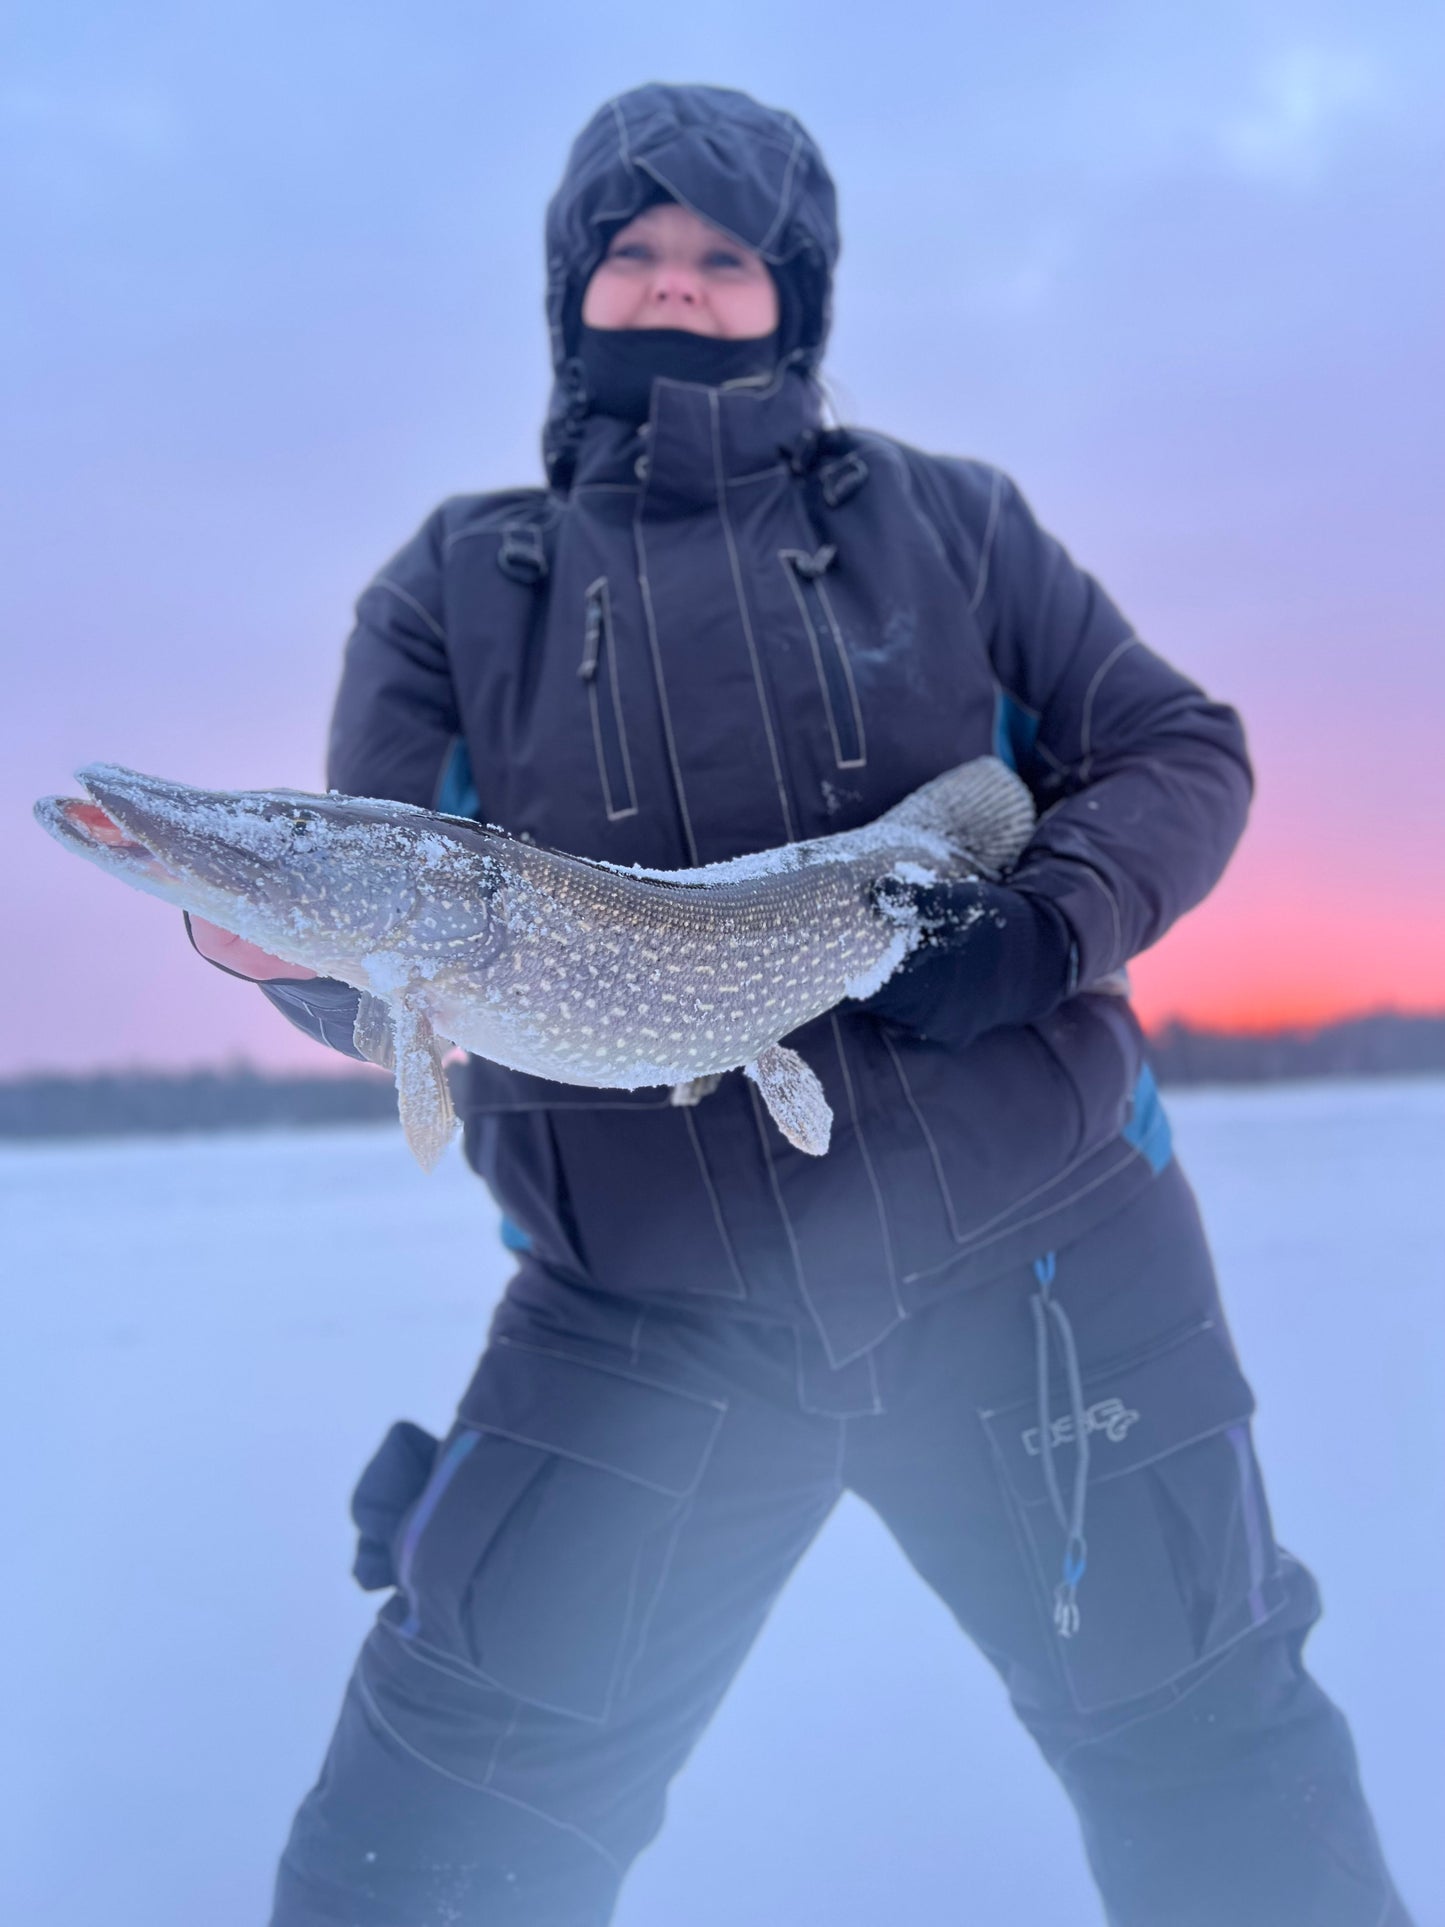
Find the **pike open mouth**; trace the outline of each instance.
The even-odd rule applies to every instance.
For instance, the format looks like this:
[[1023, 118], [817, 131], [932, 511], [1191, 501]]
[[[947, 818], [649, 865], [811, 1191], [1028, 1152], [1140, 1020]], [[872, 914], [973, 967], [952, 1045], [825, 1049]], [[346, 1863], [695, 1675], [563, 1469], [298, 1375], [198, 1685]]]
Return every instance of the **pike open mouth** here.
[[182, 881], [149, 848], [132, 837], [97, 804], [86, 798], [47, 798], [36, 806], [36, 815], [52, 833], [91, 854], [103, 853], [113, 861], [117, 861], [154, 879], [175, 882]]
[[59, 806], [72, 825], [95, 840], [111, 848], [136, 854], [150, 854], [145, 847], [131, 839], [107, 814], [99, 805], [78, 799], [67, 799]]

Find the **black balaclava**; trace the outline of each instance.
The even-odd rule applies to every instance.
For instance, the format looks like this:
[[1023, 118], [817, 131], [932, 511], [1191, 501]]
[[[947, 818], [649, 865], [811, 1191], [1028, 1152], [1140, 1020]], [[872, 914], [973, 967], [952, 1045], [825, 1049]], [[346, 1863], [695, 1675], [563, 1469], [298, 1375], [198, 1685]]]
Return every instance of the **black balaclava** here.
[[[575, 352], [583, 374], [589, 411], [636, 424], [648, 419], [653, 381], [658, 378], [718, 387], [732, 381], [772, 377], [784, 352], [785, 322], [797, 313], [797, 301], [790, 303], [785, 292], [786, 276], [768, 268], [778, 294], [779, 326], [764, 337], [718, 338], [679, 328], [641, 328], [595, 329], [581, 320], [579, 310], [575, 323]], [[654, 186], [629, 220], [647, 208], [664, 202], [677, 204], [665, 190]], [[607, 245], [627, 222], [609, 224]]]
[[649, 417], [653, 382], [658, 378], [716, 387], [737, 380], [772, 376], [779, 357], [779, 332], [752, 338], [717, 338], [682, 329], [664, 328], [595, 329], [582, 322], [578, 327], [577, 354], [585, 385], [588, 410], [637, 424]]
[[[794, 117], [732, 89], [650, 83], [605, 101], [576, 139], [547, 215], [547, 312], [555, 379], [543, 443], [549, 479], [564, 486], [588, 414], [607, 412], [644, 420], [653, 379], [660, 374], [712, 384], [779, 373], [806, 383], [814, 380], [828, 332], [832, 272], [839, 248], [833, 184], [817, 147]], [[780, 322], [775, 338], [722, 342], [677, 330], [585, 330], [580, 319], [582, 290], [616, 229], [658, 199], [678, 201], [762, 256], [779, 290]]]

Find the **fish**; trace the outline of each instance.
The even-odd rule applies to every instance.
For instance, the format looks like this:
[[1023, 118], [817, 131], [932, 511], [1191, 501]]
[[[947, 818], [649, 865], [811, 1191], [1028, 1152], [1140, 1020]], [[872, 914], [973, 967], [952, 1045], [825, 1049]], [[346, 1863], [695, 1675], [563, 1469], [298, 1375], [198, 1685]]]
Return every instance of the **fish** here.
[[353, 1040], [360, 1056], [394, 1072], [406, 1142], [426, 1170], [436, 1166], [456, 1127], [444, 1061], [453, 1046], [541, 1078], [600, 1088], [669, 1087], [673, 1103], [698, 1103], [732, 1070], [750, 1077], [784, 1138], [810, 1156], [828, 1151], [833, 1114], [815, 1072], [782, 1038], [846, 999], [870, 996], [923, 938], [905, 891], [876, 891], [885, 876], [906, 884], [1007, 873], [1033, 832], [1036, 811], [1027, 787], [1001, 760], [985, 756], [943, 772], [864, 826], [688, 869], [661, 870], [563, 854], [484, 823], [383, 799], [283, 790], [211, 791], [99, 762], [76, 772], [84, 797], [42, 797], [34, 815], [62, 845], [131, 885], [360, 993]]

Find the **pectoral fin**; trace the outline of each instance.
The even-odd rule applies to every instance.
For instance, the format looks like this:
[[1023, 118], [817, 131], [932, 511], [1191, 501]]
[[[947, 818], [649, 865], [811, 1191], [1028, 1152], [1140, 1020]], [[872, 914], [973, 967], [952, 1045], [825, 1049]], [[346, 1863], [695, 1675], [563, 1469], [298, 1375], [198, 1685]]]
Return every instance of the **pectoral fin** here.
[[805, 1153], [822, 1156], [828, 1149], [833, 1115], [817, 1076], [797, 1052], [778, 1043], [763, 1051], [755, 1061], [744, 1064], [744, 1073], [757, 1084], [770, 1114], [787, 1140]]
[[361, 990], [353, 1032], [354, 1047], [366, 1060], [384, 1069], [391, 1070], [395, 1068], [390, 1007], [385, 999]]
[[423, 1169], [432, 1171], [446, 1150], [457, 1121], [442, 1060], [446, 1047], [437, 1037], [426, 1014], [400, 998], [389, 1005], [390, 1024], [400, 1116], [407, 1142]]

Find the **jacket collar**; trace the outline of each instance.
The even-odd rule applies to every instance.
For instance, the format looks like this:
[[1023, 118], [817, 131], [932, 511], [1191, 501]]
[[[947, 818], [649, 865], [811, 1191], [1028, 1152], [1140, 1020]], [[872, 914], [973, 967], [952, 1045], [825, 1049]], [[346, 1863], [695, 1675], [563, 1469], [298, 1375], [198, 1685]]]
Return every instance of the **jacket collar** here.
[[649, 420], [639, 428], [599, 414], [582, 423], [571, 487], [641, 485], [649, 511], [682, 512], [717, 506], [722, 486], [800, 458], [821, 422], [821, 397], [815, 382], [792, 366], [766, 385], [744, 381], [717, 388], [660, 378], [654, 383]]

